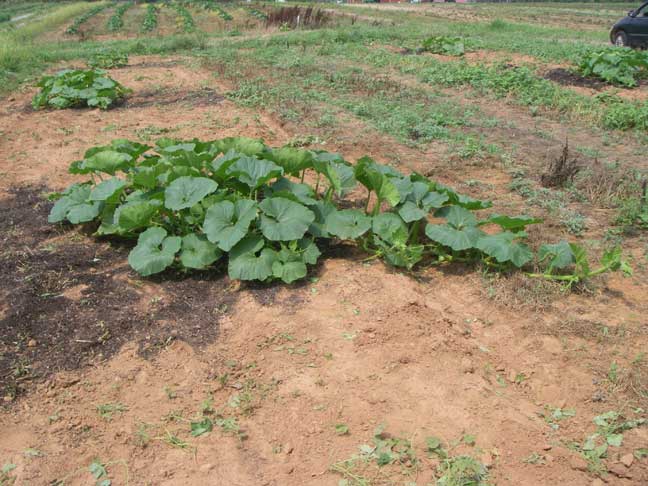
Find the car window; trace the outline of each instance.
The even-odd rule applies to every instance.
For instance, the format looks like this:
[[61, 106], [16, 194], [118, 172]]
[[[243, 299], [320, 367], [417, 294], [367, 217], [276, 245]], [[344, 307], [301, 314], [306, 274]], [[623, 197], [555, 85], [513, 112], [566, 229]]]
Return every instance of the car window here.
[[646, 5], [638, 10], [636, 16], [639, 17], [648, 17], [648, 5]]

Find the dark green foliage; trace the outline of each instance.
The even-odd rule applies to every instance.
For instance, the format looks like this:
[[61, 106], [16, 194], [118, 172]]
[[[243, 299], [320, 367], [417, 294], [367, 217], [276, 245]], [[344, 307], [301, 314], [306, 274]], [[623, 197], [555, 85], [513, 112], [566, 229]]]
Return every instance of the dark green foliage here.
[[[525, 243], [527, 226], [542, 221], [526, 216], [513, 217], [495, 214], [480, 220], [475, 212], [491, 206], [491, 202], [472, 199], [416, 173], [407, 175], [364, 156], [353, 166], [337, 154], [286, 147], [271, 149], [261, 141], [241, 137], [209, 141], [160, 139], [154, 148], [125, 140], [114, 140], [110, 145], [88, 149], [83, 160], [72, 163], [70, 173], [92, 175], [92, 181], [73, 185], [58, 197], [48, 219], [53, 223], [65, 221], [76, 224], [98, 221], [97, 234], [138, 239], [128, 259], [132, 267], [145, 277], [175, 266], [187, 269], [205, 269], [227, 258], [228, 273], [232, 279], [269, 281], [277, 279], [287, 283], [304, 278], [320, 256], [317, 241], [334, 238], [357, 242], [363, 249], [397, 267], [412, 268], [423, 260], [431, 264], [480, 261], [494, 269], [522, 268], [533, 260], [534, 254]], [[556, 245], [545, 245], [540, 252], [540, 261], [545, 263], [547, 278], [564, 278], [560, 272], [573, 268], [577, 282], [602, 271], [590, 272], [583, 249], [563, 242]], [[604, 256], [604, 271], [627, 270], [619, 250]], [[341, 200], [360, 183], [368, 195], [365, 201]], [[318, 182], [313, 186], [303, 182], [306, 172], [313, 173]], [[432, 216], [443, 222], [427, 222]]]
[[453, 56], [463, 56], [466, 50], [464, 40], [459, 37], [437, 36], [431, 36], [423, 41], [422, 46], [422, 51], [438, 54]]
[[578, 67], [579, 72], [584, 76], [588, 76], [600, 78], [610, 84], [628, 87], [635, 87], [637, 84], [636, 78], [644, 75], [648, 69], [648, 53], [641, 51], [628, 48], [610, 47], [602, 50], [590, 52], [583, 56]]
[[85, 106], [106, 109], [119, 100], [125, 97], [130, 91], [114, 80], [107, 76], [106, 72], [98, 69], [88, 70], [63, 70], [54, 75], [43, 77], [37, 85], [42, 90], [32, 99], [32, 106], [36, 109], [48, 107], [60, 109]]
[[157, 18], [158, 12], [157, 7], [153, 4], [148, 4], [147, 7], [146, 14], [143, 21], [142, 26], [142, 32], [150, 32], [156, 29], [158, 24]]

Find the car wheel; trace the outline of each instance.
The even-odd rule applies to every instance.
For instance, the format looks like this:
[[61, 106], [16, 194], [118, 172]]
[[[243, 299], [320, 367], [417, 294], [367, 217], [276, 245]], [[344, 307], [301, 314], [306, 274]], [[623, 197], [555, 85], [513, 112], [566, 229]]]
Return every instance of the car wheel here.
[[619, 47], [627, 47], [628, 45], [628, 40], [627, 35], [624, 31], [620, 31], [615, 34], [614, 39], [614, 45], [618, 46]]

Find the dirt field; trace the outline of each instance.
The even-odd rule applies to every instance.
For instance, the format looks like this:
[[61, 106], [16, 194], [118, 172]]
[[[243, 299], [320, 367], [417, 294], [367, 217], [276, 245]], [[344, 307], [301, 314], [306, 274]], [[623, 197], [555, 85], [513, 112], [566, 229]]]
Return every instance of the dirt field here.
[[[28, 84], [3, 98], [0, 119], [0, 330], [0, 465], [12, 465], [0, 474], [0, 485], [395, 485], [639, 485], [648, 484], [648, 428], [642, 424], [648, 409], [648, 293], [645, 231], [624, 237], [623, 249], [633, 262], [634, 276], [607, 275], [573, 291], [519, 274], [495, 274], [468, 266], [429, 267], [407, 272], [370, 260], [352, 245], [333, 244], [322, 250], [325, 257], [305, 281], [294, 284], [243, 284], [214, 271], [142, 279], [126, 264], [129, 244], [92, 237], [92, 229], [47, 224], [48, 194], [76, 181], [66, 168], [88, 148], [121, 137], [148, 143], [160, 137], [212, 139], [245, 134], [275, 147], [310, 136], [308, 144], [355, 159], [369, 152], [377, 161], [398, 161], [407, 169], [433, 173], [437, 179], [475, 197], [494, 199], [494, 211], [531, 212], [546, 217], [546, 222], [530, 232], [531, 242], [546, 240], [548, 233], [588, 242], [594, 253], [604, 245], [617, 210], [611, 205], [572, 201], [567, 208], [583, 214], [588, 226], [579, 236], [570, 236], [555, 214], [527, 204], [525, 198], [510, 188], [513, 168], [523, 167], [534, 181], [559, 153], [567, 136], [585, 164], [620, 162], [625, 170], [647, 170], [641, 136], [594, 128], [587, 122], [571, 122], [549, 112], [539, 115], [504, 99], [491, 99], [466, 90], [425, 86], [408, 71], [382, 73], [391, 84], [454, 100], [462, 111], [479, 110], [474, 119], [504, 120], [492, 126], [469, 123], [458, 129], [487, 143], [514, 149], [510, 160], [495, 150], [467, 160], [445, 140], [415, 146], [348, 109], [327, 91], [302, 119], [287, 118], [284, 105], [250, 106], [232, 94], [241, 88], [228, 69], [247, 79], [254, 72], [268, 91], [282, 83], [266, 64], [245, 58], [245, 47], [234, 64], [211, 57], [131, 55], [128, 66], [109, 73], [134, 92], [124, 104], [106, 111], [86, 109], [33, 111], [29, 102], [37, 90]], [[488, 482], [438, 483], [442, 458], [430, 438], [439, 438], [450, 457], [471, 456], [488, 469]], [[586, 461], [578, 447], [602, 427], [592, 420], [608, 412], [617, 412], [623, 439], [599, 462]], [[407, 452], [385, 466], [359, 455], [359, 447], [391, 439]], [[310, 71], [343, 72], [342, 60], [323, 58], [322, 64], [307, 65]], [[193, 437], [191, 431], [206, 416], [214, 421], [213, 431]], [[332, 125], [311, 122], [325, 110], [336, 120]], [[371, 76], [372, 66], [347, 61]], [[50, 68], [83, 65], [76, 59]], [[492, 61], [473, 54], [468, 63]], [[607, 87], [592, 85], [588, 97]], [[521, 65], [531, 60], [510, 52]], [[355, 89], [368, 99], [371, 92]]]

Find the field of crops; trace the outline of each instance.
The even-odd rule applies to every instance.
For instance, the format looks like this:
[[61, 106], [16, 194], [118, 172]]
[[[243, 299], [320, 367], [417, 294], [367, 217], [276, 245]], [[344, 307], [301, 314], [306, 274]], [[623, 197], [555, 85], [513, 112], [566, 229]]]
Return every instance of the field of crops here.
[[635, 5], [627, 3], [319, 4], [182, 1], [0, 2], [0, 384], [0, 485], [337, 485], [341, 486], [640, 485], [648, 484], [648, 158], [648, 51], [611, 47], [608, 28]]

